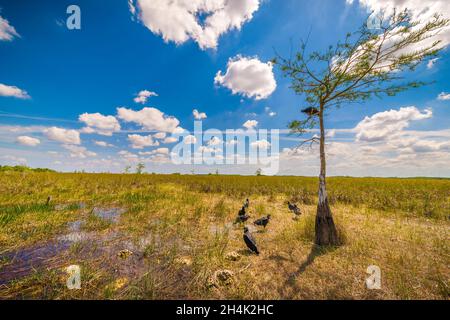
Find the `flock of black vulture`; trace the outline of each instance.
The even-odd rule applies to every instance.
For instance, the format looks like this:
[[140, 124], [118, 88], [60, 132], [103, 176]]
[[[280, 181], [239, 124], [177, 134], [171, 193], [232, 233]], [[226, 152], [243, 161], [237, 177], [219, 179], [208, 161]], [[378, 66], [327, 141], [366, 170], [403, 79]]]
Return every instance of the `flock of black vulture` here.
[[[259, 255], [259, 251], [255, 240], [247, 226], [244, 226], [244, 232], [243, 239], [248, 248], [255, 254]], [[250, 217], [245, 210], [248, 209], [250, 204], [249, 199], [246, 199], [242, 208], [238, 211], [238, 216], [235, 223], [243, 223], [247, 222]], [[261, 226], [265, 229], [271, 218], [270, 214], [265, 217], [263, 217], [253, 222], [257, 226]], [[288, 209], [297, 216], [297, 217], [301, 215], [301, 211], [299, 207], [295, 204], [288, 202]]]

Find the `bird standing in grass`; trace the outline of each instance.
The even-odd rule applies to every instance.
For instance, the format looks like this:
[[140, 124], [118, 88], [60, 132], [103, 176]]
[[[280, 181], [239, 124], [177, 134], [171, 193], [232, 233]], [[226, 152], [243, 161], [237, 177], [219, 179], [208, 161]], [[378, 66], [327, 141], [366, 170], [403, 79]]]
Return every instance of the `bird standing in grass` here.
[[250, 217], [250, 216], [246, 214], [245, 205], [239, 210], [238, 214], [238, 218], [237, 216], [235, 223], [243, 223], [247, 221]]
[[288, 206], [289, 210], [295, 214], [295, 215], [300, 216], [302, 214], [300, 208], [295, 204], [291, 204], [288, 200]]
[[247, 221], [250, 217], [249, 215], [245, 214], [243, 215], [238, 215], [238, 216], [235, 223], [243, 223]]
[[269, 222], [271, 218], [271, 217], [270, 213], [267, 217], [264, 217], [259, 219], [255, 221], [254, 222], [255, 225], [262, 226], [265, 228], [266, 228], [266, 227]]
[[248, 209], [249, 207], [249, 199], [247, 198], [244, 204], [244, 208]]
[[249, 249], [253, 252], [259, 255], [259, 251], [257, 247], [256, 242], [253, 237], [249, 231], [250, 230], [246, 227], [244, 227], [244, 233], [243, 237], [244, 241]]

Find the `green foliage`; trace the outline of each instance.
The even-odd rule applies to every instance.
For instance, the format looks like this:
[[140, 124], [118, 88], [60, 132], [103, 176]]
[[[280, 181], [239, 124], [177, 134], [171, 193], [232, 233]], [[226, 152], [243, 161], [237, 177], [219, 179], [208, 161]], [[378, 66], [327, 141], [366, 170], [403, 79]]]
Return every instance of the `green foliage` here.
[[136, 173], [138, 174], [142, 174], [144, 169], [145, 169], [145, 164], [141, 162], [142, 163], [138, 163], [136, 167]]
[[227, 213], [227, 209], [228, 209], [223, 198], [220, 201], [216, 203], [213, 209], [213, 214], [216, 218], [220, 219], [224, 219]]
[[[311, 205], [316, 202], [318, 179], [312, 177], [276, 176], [272, 177], [268, 176], [198, 175], [139, 175], [48, 173], [31, 173], [24, 177], [17, 173], [1, 173], [0, 178], [0, 214], [13, 214], [31, 211], [50, 210], [44, 205], [48, 195], [53, 195], [55, 204], [62, 200], [66, 203], [118, 203], [128, 204], [143, 201], [150, 203], [170, 196], [167, 190], [159, 190], [159, 186], [167, 184], [183, 187], [191, 191], [206, 194], [220, 194], [240, 201], [251, 195], [270, 196], [277, 194], [300, 204]], [[370, 208], [385, 211], [395, 211], [409, 215], [442, 219], [446, 219], [450, 210], [450, 180], [420, 178], [408, 179], [386, 178], [356, 178], [332, 177], [328, 179], [328, 199], [332, 205], [339, 204]], [[172, 193], [179, 193], [178, 189], [174, 187]], [[16, 206], [19, 200], [20, 206]]]
[[56, 171], [46, 168], [32, 168], [25, 166], [20, 165], [14, 166], [1, 166], [0, 164], [0, 172], [56, 172]]
[[306, 120], [296, 120], [290, 123], [289, 127], [293, 133], [303, 133], [308, 129], [317, 125], [317, 118], [323, 116], [323, 112], [333, 107], [364, 102], [374, 97], [393, 96], [412, 88], [417, 88], [427, 84], [420, 81], [405, 82], [404, 71], [412, 71], [424, 61], [435, 58], [443, 48], [440, 41], [435, 41], [428, 45], [424, 45], [424, 41], [432, 38], [444, 28], [449, 25], [449, 20], [437, 15], [427, 23], [421, 24], [413, 20], [407, 10], [388, 17], [380, 16], [381, 29], [377, 30], [371, 29], [364, 25], [354, 33], [348, 33], [344, 41], [328, 47], [324, 52], [315, 51], [308, 54], [306, 50], [307, 42], [302, 42], [300, 51], [288, 59], [279, 56], [272, 61], [278, 65], [285, 76], [291, 79], [291, 88], [298, 94], [304, 96], [305, 102], [309, 108], [320, 108], [320, 113], [310, 114]]
[[7, 206], [0, 205], [0, 226], [4, 226], [11, 223], [20, 218], [23, 214], [32, 212], [33, 213], [45, 213], [53, 211], [53, 207], [47, 205], [43, 203], [32, 203], [28, 204], [22, 204]]

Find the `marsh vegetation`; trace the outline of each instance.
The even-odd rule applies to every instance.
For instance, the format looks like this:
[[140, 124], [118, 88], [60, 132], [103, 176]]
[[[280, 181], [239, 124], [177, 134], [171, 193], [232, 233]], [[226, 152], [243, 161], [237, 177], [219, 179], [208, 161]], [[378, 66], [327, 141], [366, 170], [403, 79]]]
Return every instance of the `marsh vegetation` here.
[[[337, 247], [321, 248], [314, 245], [314, 229], [317, 204], [317, 179], [296, 177], [246, 177], [232, 176], [73, 174], [18, 172], [0, 173], [0, 298], [65, 299], [172, 299], [180, 298], [213, 299], [449, 299], [449, 245], [450, 179], [385, 179], [329, 178], [329, 198], [343, 245]], [[271, 220], [265, 229], [252, 226], [251, 230], [258, 244], [259, 256], [250, 253], [242, 240], [243, 224], [233, 224], [245, 198], [250, 198], [249, 214], [252, 220], [271, 214]], [[382, 271], [382, 290], [368, 290], [365, 285], [366, 270], [369, 265], [378, 265]], [[68, 290], [66, 286], [67, 275], [65, 268], [73, 264], [81, 266], [82, 285], [80, 290]], [[287, 201], [298, 203], [303, 215], [297, 217], [288, 210]]]

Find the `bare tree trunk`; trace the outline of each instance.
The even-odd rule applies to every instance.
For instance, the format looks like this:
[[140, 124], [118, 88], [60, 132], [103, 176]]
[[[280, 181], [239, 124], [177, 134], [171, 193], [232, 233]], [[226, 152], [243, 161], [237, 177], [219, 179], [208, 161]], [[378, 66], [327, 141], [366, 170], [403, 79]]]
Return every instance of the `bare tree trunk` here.
[[334, 245], [338, 245], [339, 241], [337, 232], [329, 205], [326, 188], [326, 166], [325, 143], [324, 114], [324, 106], [321, 104], [319, 113], [320, 125], [320, 165], [319, 188], [319, 198], [315, 226], [315, 243], [321, 246]]

